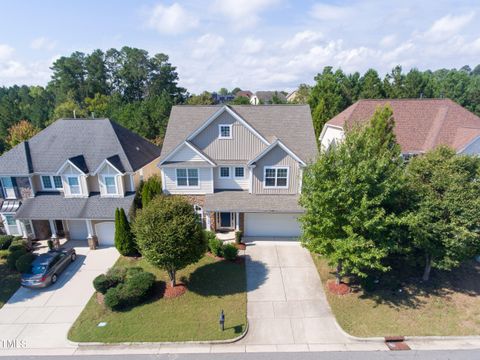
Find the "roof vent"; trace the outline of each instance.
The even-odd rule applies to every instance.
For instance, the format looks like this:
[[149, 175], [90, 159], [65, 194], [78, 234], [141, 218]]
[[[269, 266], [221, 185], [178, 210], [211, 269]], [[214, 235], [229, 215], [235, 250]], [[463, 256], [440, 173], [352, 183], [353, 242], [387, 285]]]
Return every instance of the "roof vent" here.
[[140, 151], [140, 149], [137, 145], [136, 147], [136, 150], [139, 151]]

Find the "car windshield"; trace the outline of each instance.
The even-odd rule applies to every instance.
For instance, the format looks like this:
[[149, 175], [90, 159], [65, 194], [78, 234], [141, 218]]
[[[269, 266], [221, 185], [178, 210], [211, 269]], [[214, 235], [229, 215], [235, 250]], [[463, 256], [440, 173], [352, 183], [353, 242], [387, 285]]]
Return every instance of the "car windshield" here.
[[46, 266], [44, 265], [33, 265], [30, 270], [30, 273], [35, 275], [39, 274], [43, 274], [46, 270]]

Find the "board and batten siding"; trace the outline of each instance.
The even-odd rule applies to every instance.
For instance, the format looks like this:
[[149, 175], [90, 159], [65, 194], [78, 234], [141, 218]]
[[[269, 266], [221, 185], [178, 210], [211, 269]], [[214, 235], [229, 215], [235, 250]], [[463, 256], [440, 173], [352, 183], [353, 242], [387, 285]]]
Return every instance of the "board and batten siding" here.
[[[299, 163], [280, 147], [276, 146], [256, 162], [256, 166], [253, 170], [252, 187], [252, 192], [255, 194], [295, 194], [299, 192], [299, 184], [301, 173]], [[269, 166], [283, 166], [289, 168], [288, 175], [288, 188], [282, 188], [278, 189], [272, 188], [264, 188], [264, 168]]]
[[176, 167], [162, 167], [163, 175], [163, 179], [165, 182], [165, 188], [164, 192], [167, 194], [203, 194], [212, 193], [212, 180], [212, 169], [209, 167], [201, 167], [197, 168], [199, 172], [199, 187], [177, 187], [176, 178]]
[[[192, 143], [200, 149], [211, 158], [217, 160], [248, 160], [253, 158], [264, 149], [267, 147], [259, 138], [228, 113], [224, 112], [193, 139]], [[232, 124], [232, 139], [219, 139], [219, 124]]]

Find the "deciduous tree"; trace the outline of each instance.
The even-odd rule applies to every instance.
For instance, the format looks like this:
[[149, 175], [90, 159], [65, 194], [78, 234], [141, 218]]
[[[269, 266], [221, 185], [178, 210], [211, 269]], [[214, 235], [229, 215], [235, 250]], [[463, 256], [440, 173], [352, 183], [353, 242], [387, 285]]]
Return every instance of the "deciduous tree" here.
[[29, 139], [40, 131], [40, 129], [36, 127], [30, 122], [26, 120], [22, 120], [17, 123], [11, 126], [8, 131], [8, 135], [6, 141], [10, 148], [12, 148], [18, 144], [24, 141]]

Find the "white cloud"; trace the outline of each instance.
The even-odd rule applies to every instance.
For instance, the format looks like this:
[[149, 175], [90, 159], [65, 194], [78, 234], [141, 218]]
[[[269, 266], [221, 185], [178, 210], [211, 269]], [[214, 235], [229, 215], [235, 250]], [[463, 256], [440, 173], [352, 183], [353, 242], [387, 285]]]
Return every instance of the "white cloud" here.
[[383, 37], [380, 41], [380, 45], [383, 47], [390, 47], [395, 44], [395, 43], [397, 40], [397, 36], [393, 34], [389, 35], [387, 35]]
[[196, 40], [195, 48], [193, 50], [192, 57], [196, 59], [203, 59], [207, 57], [210, 57], [218, 53], [220, 49], [221, 49], [225, 42], [224, 38], [216, 34], [208, 33], [203, 35]]
[[254, 54], [260, 52], [264, 47], [264, 42], [263, 40], [251, 37], [247, 37], [244, 41], [241, 50], [242, 53], [250, 54]]
[[473, 20], [475, 14], [476, 13], [472, 12], [467, 14], [457, 16], [447, 15], [435, 21], [429, 29], [424, 33], [424, 38], [435, 41], [441, 41], [456, 34], [469, 23]]
[[154, 29], [163, 34], [180, 34], [198, 26], [198, 19], [189, 13], [178, 3], [174, 3], [170, 6], [166, 6], [162, 4], [158, 4], [151, 9], [147, 21], [147, 26]]
[[53, 50], [57, 43], [45, 37], [40, 37], [33, 40], [30, 45], [32, 49], [43, 50]]
[[344, 18], [350, 15], [350, 9], [346, 7], [333, 5], [329, 4], [317, 3], [312, 8], [310, 13], [313, 18], [320, 20], [339, 20]]
[[296, 33], [293, 37], [289, 39], [283, 44], [282, 43], [282, 48], [287, 49], [294, 49], [301, 45], [314, 43], [323, 38], [323, 35], [319, 32], [315, 32], [310, 30], [306, 30], [301, 32]]
[[233, 20], [233, 26], [237, 29], [244, 29], [254, 25], [260, 20], [259, 14], [268, 9], [279, 2], [279, 0], [250, 0], [246, 1], [230, 0], [216, 0], [213, 5], [214, 11], [219, 12], [223, 15]]
[[14, 48], [6, 44], [0, 44], [0, 60], [3, 60], [8, 59], [12, 56], [14, 52]]

